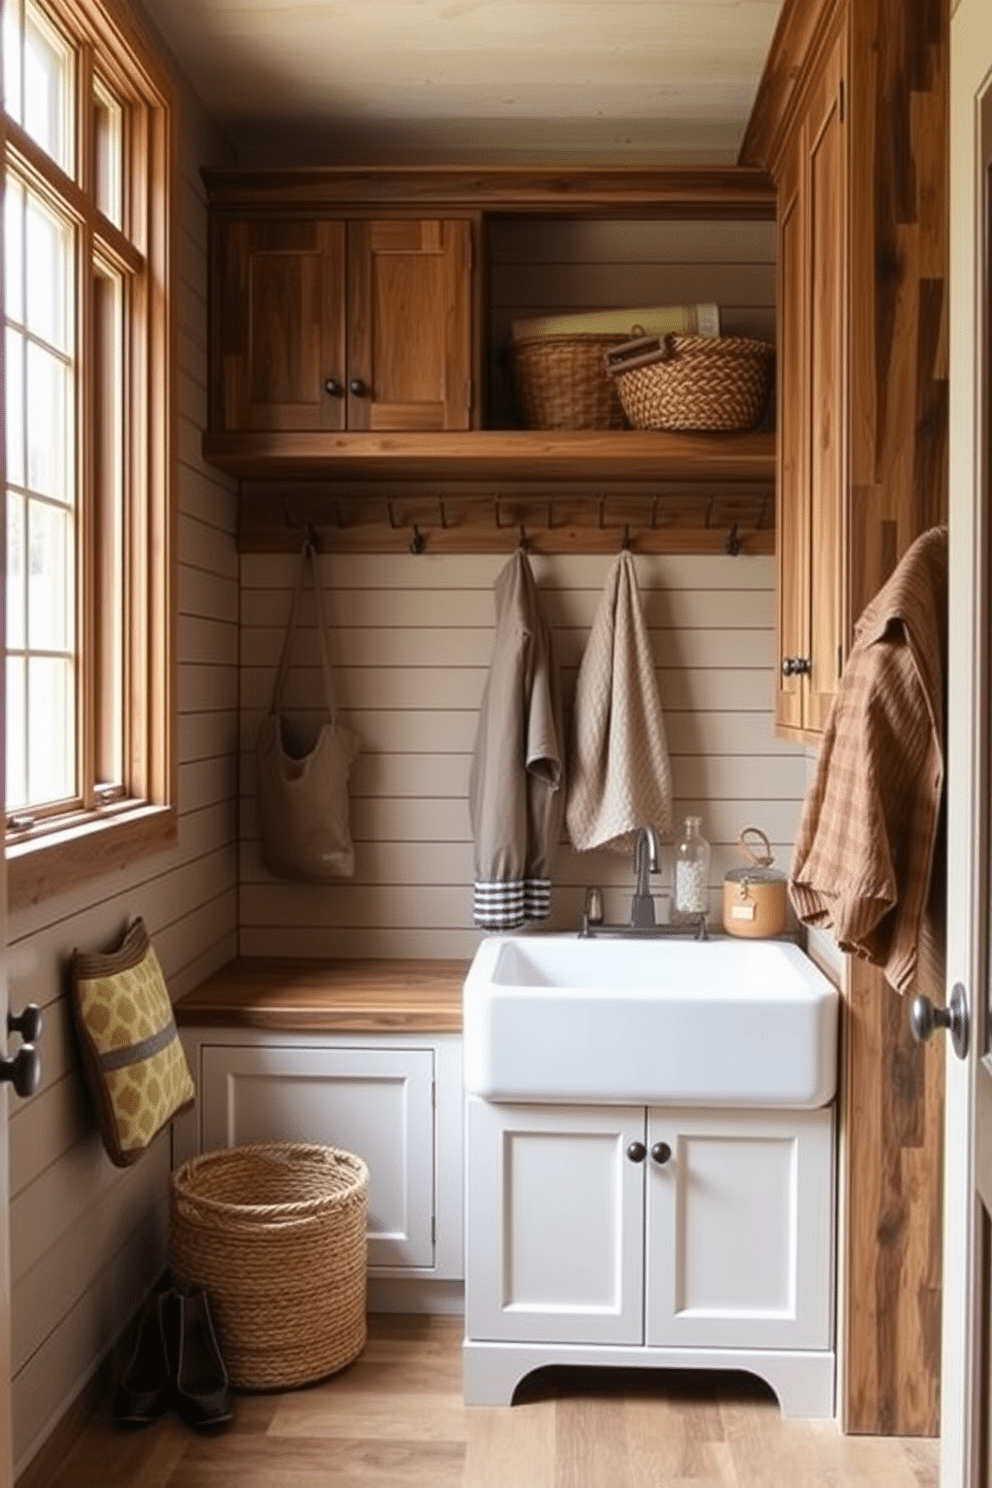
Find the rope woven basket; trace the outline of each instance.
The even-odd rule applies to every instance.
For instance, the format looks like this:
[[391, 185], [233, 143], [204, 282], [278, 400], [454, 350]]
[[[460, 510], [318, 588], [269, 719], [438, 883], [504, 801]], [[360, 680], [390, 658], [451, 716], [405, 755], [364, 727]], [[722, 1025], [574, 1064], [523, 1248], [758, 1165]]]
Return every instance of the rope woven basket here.
[[607, 375], [603, 361], [605, 351], [628, 340], [627, 334], [588, 333], [527, 338], [513, 342], [506, 351], [518, 410], [526, 427], [537, 429], [619, 429], [625, 427], [624, 414], [615, 384]]
[[200, 1286], [207, 1292], [221, 1350], [233, 1385], [245, 1389], [291, 1388], [325, 1377], [353, 1361], [366, 1341], [366, 1225], [368, 1170], [362, 1159], [336, 1148], [314, 1144], [267, 1143], [215, 1150], [189, 1160], [171, 1176], [169, 1264], [179, 1287]]
[[672, 334], [664, 337], [664, 351], [649, 365], [640, 365], [624, 371], [620, 365], [610, 368], [625, 415], [634, 429], [669, 430], [747, 430], [760, 423], [769, 399], [774, 373], [774, 348], [770, 343], [743, 337], [703, 337]]

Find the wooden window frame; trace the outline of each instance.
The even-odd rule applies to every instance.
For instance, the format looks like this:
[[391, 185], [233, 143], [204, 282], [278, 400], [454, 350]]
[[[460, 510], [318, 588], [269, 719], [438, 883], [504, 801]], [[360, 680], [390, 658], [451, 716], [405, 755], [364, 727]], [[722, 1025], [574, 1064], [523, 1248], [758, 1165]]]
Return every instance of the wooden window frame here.
[[[77, 647], [82, 680], [76, 724], [89, 732], [84, 754], [93, 758], [96, 700], [96, 610], [93, 581], [97, 502], [92, 498], [100, 406], [87, 365], [93, 328], [93, 228], [100, 219], [100, 240], [133, 276], [125, 311], [124, 584], [124, 797], [53, 817], [40, 814], [36, 824], [20, 831], [7, 830], [5, 847], [9, 907], [25, 907], [98, 875], [124, 869], [143, 856], [167, 849], [177, 841], [176, 687], [175, 340], [172, 287], [177, 179], [176, 113], [172, 80], [148, 34], [122, 0], [37, 0], [77, 47], [76, 120], [78, 154], [75, 181], [70, 181], [17, 124], [0, 110], [4, 176], [10, 163], [25, 179], [54, 183], [78, 223], [83, 242], [77, 255], [78, 380], [76, 450], [80, 519], [77, 565], [80, 588], [88, 597], [80, 611]], [[124, 232], [114, 227], [97, 211], [92, 96], [94, 72], [113, 89], [127, 111]]]

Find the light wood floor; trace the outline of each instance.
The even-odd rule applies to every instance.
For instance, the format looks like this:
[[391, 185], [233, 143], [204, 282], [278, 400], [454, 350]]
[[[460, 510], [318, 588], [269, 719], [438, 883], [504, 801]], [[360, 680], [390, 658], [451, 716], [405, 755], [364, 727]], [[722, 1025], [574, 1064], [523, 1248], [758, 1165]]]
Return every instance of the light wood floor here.
[[937, 1488], [936, 1441], [842, 1437], [832, 1424], [785, 1421], [764, 1385], [742, 1378], [644, 1371], [557, 1371], [525, 1382], [512, 1409], [466, 1408], [461, 1400], [461, 1319], [373, 1316], [367, 1346], [356, 1364], [318, 1386], [280, 1394], [236, 1395], [234, 1421], [215, 1435], [193, 1433], [174, 1415], [132, 1432], [115, 1427], [108, 1410], [99, 1412], [51, 1482], [51, 1488], [333, 1488], [707, 1488]]

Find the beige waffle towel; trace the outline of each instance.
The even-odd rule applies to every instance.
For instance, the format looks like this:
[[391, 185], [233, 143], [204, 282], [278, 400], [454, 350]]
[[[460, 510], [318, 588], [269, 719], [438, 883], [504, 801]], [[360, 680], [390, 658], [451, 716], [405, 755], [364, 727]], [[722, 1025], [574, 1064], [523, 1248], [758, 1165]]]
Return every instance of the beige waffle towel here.
[[607, 577], [602, 598], [579, 669], [573, 716], [566, 823], [573, 844], [579, 851], [605, 846], [617, 851], [630, 851], [638, 828], [648, 822], [664, 833], [671, 829], [672, 787], [665, 729], [653, 659], [641, 608], [633, 557], [627, 550], [620, 554]]

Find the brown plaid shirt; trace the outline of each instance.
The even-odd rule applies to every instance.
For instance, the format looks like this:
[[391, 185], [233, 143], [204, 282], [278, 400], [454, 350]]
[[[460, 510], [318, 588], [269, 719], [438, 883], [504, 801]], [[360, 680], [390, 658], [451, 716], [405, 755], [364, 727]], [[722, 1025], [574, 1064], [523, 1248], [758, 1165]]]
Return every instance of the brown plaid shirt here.
[[912, 988], [916, 976], [921, 928], [929, 893], [943, 786], [943, 731], [947, 633], [947, 529], [939, 526], [919, 537], [857, 623], [855, 638], [826, 727], [813, 782], [806, 797], [791, 870], [790, 895], [799, 918], [808, 925], [831, 929], [840, 948], [882, 967], [887, 980], [901, 994]]

